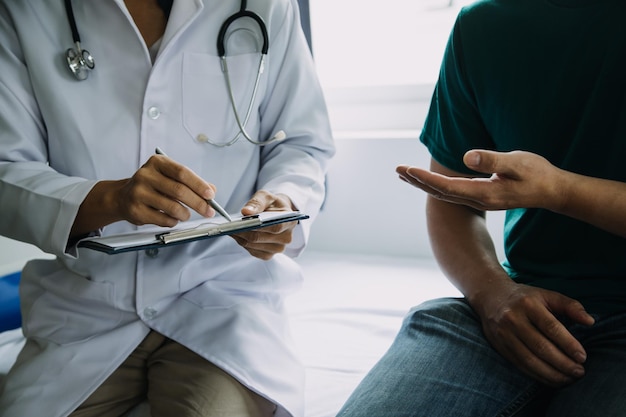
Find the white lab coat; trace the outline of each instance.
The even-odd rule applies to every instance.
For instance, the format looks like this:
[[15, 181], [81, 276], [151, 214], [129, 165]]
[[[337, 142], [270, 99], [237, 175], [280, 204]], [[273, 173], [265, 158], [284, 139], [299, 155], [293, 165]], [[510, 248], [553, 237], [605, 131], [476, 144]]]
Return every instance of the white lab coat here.
[[[297, 207], [313, 219], [301, 222], [286, 253], [295, 256], [303, 249], [310, 225], [323, 201], [326, 165], [334, 150], [325, 106], [300, 26], [295, 0], [251, 0], [247, 6], [264, 18], [271, 40], [267, 62], [248, 129], [252, 136], [263, 140], [284, 129], [288, 139], [261, 149], [242, 139], [229, 148], [218, 148], [197, 140], [203, 135], [222, 141], [237, 133], [216, 51], [216, 36], [222, 22], [241, 7], [238, 0], [176, 0], [154, 67], [147, 49], [122, 0], [75, 0], [73, 4], [83, 48], [90, 50], [97, 64], [86, 81], [75, 81], [65, 64], [65, 50], [73, 44], [62, 0], [2, 0], [0, 6], [0, 234], [36, 245], [57, 259], [30, 261], [23, 270], [21, 290], [23, 329], [28, 341], [9, 375], [0, 403], [3, 417], [64, 416], [71, 412], [128, 356], [152, 328], [181, 343], [224, 369], [246, 386], [277, 403], [279, 416], [303, 415], [303, 372], [292, 348], [282, 301], [285, 294], [298, 286], [302, 276], [296, 263], [283, 254], [267, 262], [255, 259], [228, 237], [167, 248], [155, 254], [140, 252], [111, 256], [68, 245], [69, 232], [81, 202], [98, 180], [128, 178], [160, 147], [219, 188], [216, 197], [230, 212], [237, 212], [258, 188], [289, 195]], [[260, 34], [252, 21], [239, 21], [227, 45], [232, 81], [241, 115], [245, 113], [256, 71]], [[104, 235], [135, 230], [131, 224], [121, 221], [96, 232]]]

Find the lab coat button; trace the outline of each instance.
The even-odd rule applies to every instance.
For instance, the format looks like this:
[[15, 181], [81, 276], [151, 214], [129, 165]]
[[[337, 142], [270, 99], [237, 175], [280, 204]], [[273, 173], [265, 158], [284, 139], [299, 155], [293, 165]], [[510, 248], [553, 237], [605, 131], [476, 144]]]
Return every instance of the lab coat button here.
[[151, 249], [146, 249], [145, 254], [150, 258], [155, 258], [158, 256], [159, 252], [158, 248], [149, 248]]
[[158, 107], [153, 107], [155, 106], [148, 108], [147, 114], [150, 119], [155, 120], [159, 118], [161, 113]]
[[158, 311], [152, 308], [148, 307], [144, 309], [144, 316], [148, 319], [154, 318]]
[[198, 134], [196, 138], [197, 141], [203, 143], [207, 143], [209, 140], [208, 136], [205, 134]]

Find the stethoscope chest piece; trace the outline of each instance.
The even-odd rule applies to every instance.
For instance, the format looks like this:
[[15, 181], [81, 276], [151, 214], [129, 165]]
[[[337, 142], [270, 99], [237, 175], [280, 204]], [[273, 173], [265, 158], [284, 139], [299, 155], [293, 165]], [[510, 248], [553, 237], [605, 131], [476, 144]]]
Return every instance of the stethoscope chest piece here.
[[66, 52], [66, 61], [68, 67], [76, 79], [81, 81], [87, 79], [90, 70], [95, 69], [95, 62], [93, 56], [86, 50], [82, 50], [78, 44], [76, 48], [69, 48]]
[[93, 56], [86, 50], [81, 47], [80, 35], [79, 34], [72, 6], [71, 0], [64, 0], [65, 7], [72, 34], [72, 36], [75, 47], [67, 49], [66, 54], [66, 60], [68, 68], [77, 80], [81, 81], [87, 79], [90, 70], [95, 69], [95, 62]]

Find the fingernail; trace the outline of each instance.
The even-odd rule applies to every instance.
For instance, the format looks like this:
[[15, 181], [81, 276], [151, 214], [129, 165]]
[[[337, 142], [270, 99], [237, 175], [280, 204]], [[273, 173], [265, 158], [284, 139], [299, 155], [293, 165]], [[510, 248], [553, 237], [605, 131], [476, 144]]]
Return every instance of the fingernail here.
[[214, 198], [214, 194], [212, 190], [209, 188], [208, 188], [204, 190], [201, 195], [205, 200], [209, 200]]
[[585, 353], [581, 352], [577, 352], [575, 355], [575, 360], [580, 363], [584, 363], [586, 361], [587, 357]]
[[468, 166], [478, 166], [480, 163], [480, 155], [477, 153], [471, 153], [467, 155], [466, 162]]
[[578, 378], [580, 378], [584, 376], [585, 375], [585, 371], [584, 368], [580, 367], [578, 367], [573, 370], [572, 375]]

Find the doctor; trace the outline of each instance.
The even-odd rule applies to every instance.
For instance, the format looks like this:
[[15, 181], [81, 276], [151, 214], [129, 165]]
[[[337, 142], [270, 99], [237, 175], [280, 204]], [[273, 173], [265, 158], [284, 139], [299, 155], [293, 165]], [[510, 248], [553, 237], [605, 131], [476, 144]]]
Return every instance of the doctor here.
[[[215, 198], [229, 212], [256, 213], [268, 210], [298, 209], [315, 218], [323, 199], [325, 169], [334, 149], [323, 98], [300, 25], [296, 1], [282, 0], [175, 1], [171, 9], [152, 0], [102, 0], [98, 1], [26, 0], [0, 1], [0, 234], [35, 245], [56, 258], [52, 260], [32, 260], [23, 269], [21, 289], [23, 328], [27, 341], [3, 388], [0, 403], [3, 417], [46, 416], [120, 416], [147, 400], [152, 416], [301, 416], [303, 412], [303, 371], [293, 352], [283, 305], [284, 294], [298, 287], [302, 275], [292, 257], [302, 252], [312, 220], [164, 249], [111, 256], [75, 247], [80, 237], [134, 231], [151, 224], [170, 226], [192, 217], [212, 217], [215, 213], [205, 200]], [[242, 8], [259, 15], [267, 29], [268, 49], [263, 72], [255, 83], [264, 30], [252, 17], [239, 18], [230, 25], [224, 38], [229, 75], [224, 76], [216, 42], [222, 22]], [[86, 60], [78, 75], [68, 69], [67, 48]], [[153, 155], [156, 146], [166, 150], [169, 156]], [[226, 80], [230, 83], [236, 111], [232, 107]], [[80, 34], [72, 38], [72, 20]]]

